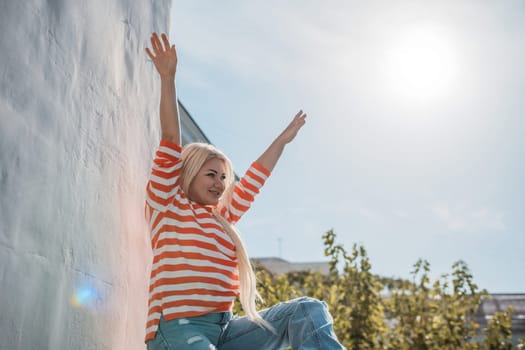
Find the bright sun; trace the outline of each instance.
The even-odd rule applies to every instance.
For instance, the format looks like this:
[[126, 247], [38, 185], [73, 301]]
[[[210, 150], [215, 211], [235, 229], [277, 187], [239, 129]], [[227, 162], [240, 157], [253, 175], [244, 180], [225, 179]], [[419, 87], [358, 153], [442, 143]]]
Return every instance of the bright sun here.
[[387, 87], [398, 96], [411, 101], [426, 101], [450, 94], [454, 88], [457, 75], [457, 57], [451, 37], [441, 28], [435, 25], [421, 24], [405, 28], [387, 51], [386, 67]]

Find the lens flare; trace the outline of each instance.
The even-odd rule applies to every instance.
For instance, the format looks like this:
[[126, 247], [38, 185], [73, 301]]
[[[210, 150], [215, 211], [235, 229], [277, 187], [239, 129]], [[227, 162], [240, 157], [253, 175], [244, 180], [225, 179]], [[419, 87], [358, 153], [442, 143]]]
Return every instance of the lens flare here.
[[84, 286], [77, 289], [74, 293], [71, 298], [71, 304], [76, 307], [81, 308], [92, 309], [94, 306], [96, 298], [96, 292], [92, 287], [88, 286]]

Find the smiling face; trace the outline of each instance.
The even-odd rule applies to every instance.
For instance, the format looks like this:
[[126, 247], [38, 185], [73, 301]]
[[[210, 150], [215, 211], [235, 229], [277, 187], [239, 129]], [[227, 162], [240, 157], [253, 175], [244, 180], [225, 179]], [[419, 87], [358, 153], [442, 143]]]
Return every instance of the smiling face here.
[[227, 169], [224, 161], [218, 158], [211, 158], [206, 161], [200, 169], [190, 184], [188, 191], [188, 198], [193, 201], [202, 205], [217, 205], [220, 197], [221, 197], [226, 187]]

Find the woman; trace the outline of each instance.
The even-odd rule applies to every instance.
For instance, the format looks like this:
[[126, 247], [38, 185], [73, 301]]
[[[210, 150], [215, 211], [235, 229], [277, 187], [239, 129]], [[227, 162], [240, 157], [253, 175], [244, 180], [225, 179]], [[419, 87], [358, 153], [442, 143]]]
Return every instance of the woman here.
[[[160, 120], [162, 135], [147, 188], [146, 217], [150, 225], [153, 253], [146, 341], [148, 349], [207, 349], [279, 349], [290, 346], [294, 349], [343, 349], [333, 333], [332, 320], [325, 303], [309, 298], [301, 298], [282, 303], [257, 313], [255, 303], [257, 295], [255, 277], [241, 238], [233, 226], [247, 210], [277, 162], [286, 144], [292, 141], [305, 122], [306, 115], [301, 110], [285, 129], [253, 164], [239, 182], [235, 183], [231, 162], [223, 153], [211, 145], [199, 143], [191, 144], [182, 149], [175, 83], [177, 60], [175, 45], [171, 46], [166, 35], [153, 33], [151, 39], [151, 49], [146, 47], [146, 52], [153, 62], [161, 78]], [[239, 294], [246, 316], [232, 318], [233, 299]]]

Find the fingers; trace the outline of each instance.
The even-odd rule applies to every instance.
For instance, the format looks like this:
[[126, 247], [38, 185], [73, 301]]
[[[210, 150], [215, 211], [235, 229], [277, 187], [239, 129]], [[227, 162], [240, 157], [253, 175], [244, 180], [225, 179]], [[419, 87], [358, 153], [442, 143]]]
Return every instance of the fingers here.
[[303, 120], [305, 119], [307, 115], [302, 110], [298, 110], [300, 111], [295, 115], [294, 120], [299, 120], [303, 119]]
[[156, 58], [155, 57], [151, 52], [149, 48], [146, 48], [145, 50], [147, 54], [150, 58], [152, 61]]
[[[151, 44], [154, 51], [157, 54], [161, 53], [170, 49], [171, 49], [171, 46], [168, 39], [167, 35], [164, 33], [161, 34], [161, 40], [158, 35], [155, 31], [151, 36]], [[161, 41], [162, 38], [162, 43]]]
[[299, 113], [293, 123], [292, 127], [296, 134], [306, 123], [305, 117], [306, 119], [306, 114], [302, 113], [300, 115]]
[[153, 33], [151, 37], [151, 41], [152, 47], [154, 51], [157, 55], [163, 51], [161, 43], [157, 34], [158, 33]]
[[[170, 45], [169, 40], [166, 34], [162, 33], [160, 39], [156, 32], [153, 32], [150, 39], [153, 52], [148, 48], [146, 48], [146, 52], [150, 58], [150, 59], [154, 60], [158, 55], [170, 50], [174, 50], [175, 46], [176, 45]], [[162, 43], [161, 41], [162, 38]]]
[[301, 126], [304, 125], [306, 116], [308, 115], [301, 110], [299, 110], [299, 111], [295, 116], [292, 122], [292, 125], [297, 125]]
[[294, 117], [292, 121], [289, 124], [282, 132], [278, 137], [278, 140], [284, 144], [287, 144], [293, 140], [296, 136], [299, 131], [304, 125], [306, 121], [306, 114], [301, 109]]
[[164, 33], [162, 33], [161, 37], [164, 44], [164, 46], [165, 50], [169, 50], [171, 47], [171, 46], [168, 39], [167, 35]]
[[155, 56], [147, 46], [145, 49], [145, 50], [147, 54], [151, 60], [155, 60], [156, 56], [159, 54], [158, 45], [158, 38], [156, 37], [156, 33], [153, 33], [151, 36], [150, 40], [151, 42], [151, 48], [152, 46], [154, 53], [155, 51]]
[[296, 119], [302, 115], [303, 113], [302, 109], [301, 111], [300, 109], [296, 115], [295, 115], [294, 119]]
[[298, 131], [305, 123], [306, 114], [301, 110], [294, 116], [294, 118], [290, 123], [286, 129], [285, 132], [291, 132], [292, 134], [292, 139]]
[[306, 115], [304, 115], [293, 121], [292, 124], [292, 128], [296, 130], [298, 130], [306, 123], [305, 119]]

